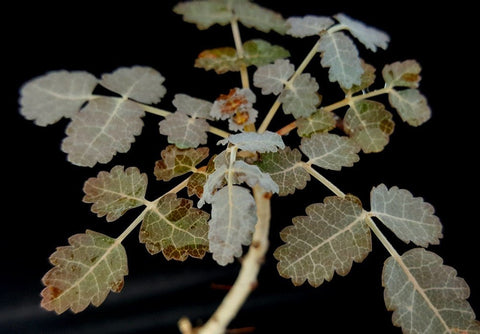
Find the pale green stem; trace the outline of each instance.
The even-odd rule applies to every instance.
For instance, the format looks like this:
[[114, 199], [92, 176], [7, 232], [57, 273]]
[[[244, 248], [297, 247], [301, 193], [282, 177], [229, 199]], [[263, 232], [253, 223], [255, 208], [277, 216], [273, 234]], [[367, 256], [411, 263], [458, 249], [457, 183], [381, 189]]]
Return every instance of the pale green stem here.
[[345, 197], [345, 194], [337, 187], [317, 171], [316, 170], [312, 168], [311, 164], [303, 162], [298, 163], [313, 177], [319, 181], [326, 187], [336, 195], [340, 197]]
[[[293, 83], [300, 74], [302, 74], [305, 69], [310, 62], [316, 54], [318, 52], [318, 48], [320, 40], [318, 40], [307, 55], [295, 72], [285, 85], [285, 89], [290, 89]], [[276, 100], [270, 109], [259, 128], [257, 133], [261, 133], [265, 132], [269, 125], [279, 108], [281, 104], [279, 95]]]
[[385, 236], [380, 230], [370, 216], [368, 212], [366, 213], [367, 217], [366, 222], [369, 227], [393, 258], [399, 263], [404, 266], [403, 262], [400, 255], [399, 254]]
[[[239, 59], [243, 59], [244, 57], [244, 51], [237, 19], [236, 17], [233, 17], [230, 23], [231, 23], [232, 32], [236, 49], [237, 51], [237, 55]], [[243, 88], [249, 88], [249, 80], [247, 68], [245, 64], [241, 65], [240, 73], [241, 77], [242, 85]]]
[[147, 212], [156, 206], [158, 201], [163, 197], [168, 194], [177, 193], [181, 190], [186, 187], [190, 178], [187, 178], [182, 182], [152, 202], [144, 199], [144, 203], [146, 207], [139, 215], [127, 228], [120, 236], [116, 238], [115, 243], [120, 244], [143, 220], [144, 217]]

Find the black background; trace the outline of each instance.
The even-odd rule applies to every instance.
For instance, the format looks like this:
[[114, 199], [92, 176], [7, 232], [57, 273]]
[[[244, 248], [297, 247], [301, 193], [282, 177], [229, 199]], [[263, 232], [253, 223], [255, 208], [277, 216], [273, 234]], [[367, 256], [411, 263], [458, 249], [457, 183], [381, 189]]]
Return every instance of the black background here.
[[[108, 165], [98, 165], [91, 169], [71, 165], [59, 148], [68, 121], [64, 120], [47, 128], [38, 127], [18, 114], [18, 90], [25, 81], [51, 70], [85, 70], [97, 76], [123, 66], [142, 65], [154, 67], [166, 78], [167, 94], [158, 106], [171, 111], [173, 95], [180, 93], [211, 100], [241, 83], [238, 73], [219, 75], [192, 67], [195, 57], [203, 49], [233, 45], [230, 27], [215, 26], [206, 31], [199, 31], [170, 10], [176, 2], [167, 0], [154, 5], [140, 1], [100, 8], [98, 3], [72, 2], [62, 5], [16, 5], [3, 9], [2, 28], [3, 88], [3, 103], [2, 160], [2, 206], [0, 298], [0, 333], [177, 333], [176, 320], [186, 315], [196, 324], [207, 320], [224, 295], [224, 290], [212, 288], [212, 284], [232, 284], [240, 263], [221, 268], [207, 255], [203, 261], [190, 259], [183, 263], [165, 261], [162, 255], [150, 256], [134, 232], [123, 242], [129, 257], [129, 273], [121, 294], [110, 294], [100, 308], [91, 307], [77, 315], [67, 312], [59, 316], [40, 308], [41, 277], [51, 267], [47, 257], [59, 246], [66, 245], [69, 236], [91, 229], [116, 238], [140, 212], [134, 210], [114, 223], [107, 223], [90, 212], [89, 205], [81, 202], [83, 181], [115, 165], [136, 166], [150, 175], [147, 197], [152, 200], [174, 186], [155, 181], [152, 174], [154, 164], [167, 142], [158, 132], [159, 116], [144, 116], [145, 127], [128, 154], [118, 154]], [[337, 2], [333, 4], [303, 0], [288, 2], [265, 0], [258, 3], [280, 12], [284, 17], [309, 14], [332, 15], [341, 12], [385, 31], [392, 37], [389, 49], [375, 54], [360, 47], [361, 56], [380, 70], [385, 63], [414, 58], [423, 66], [421, 88], [433, 111], [432, 120], [417, 128], [406, 126], [395, 114], [396, 128], [386, 149], [380, 154], [361, 155], [360, 163], [341, 172], [324, 172], [325, 176], [344, 191], [358, 195], [368, 209], [368, 196], [372, 187], [381, 183], [407, 189], [434, 205], [444, 227], [442, 243], [429, 249], [444, 257], [445, 264], [453, 266], [471, 287], [470, 304], [480, 313], [480, 285], [478, 227], [478, 145], [477, 65], [472, 14], [473, 7], [457, 1], [451, 6], [422, 6], [418, 1], [346, 4]], [[230, 328], [255, 327], [255, 333], [297, 333], [304, 332], [345, 333], [356, 332], [401, 333], [391, 323], [391, 313], [385, 309], [381, 284], [382, 265], [388, 254], [373, 236], [373, 251], [362, 264], [355, 264], [347, 277], [338, 276], [316, 289], [307, 285], [295, 287], [277, 274], [273, 250], [280, 245], [279, 231], [290, 223], [292, 217], [305, 214], [304, 207], [331, 194], [314, 179], [306, 188], [287, 198], [274, 197], [270, 249], [259, 277], [259, 284]], [[290, 49], [292, 62], [298, 66], [316, 40], [309, 38], [300, 40], [275, 34], [266, 34], [241, 26], [242, 39], [263, 38]], [[326, 72], [315, 58], [306, 70], [318, 80], [326, 105], [342, 98], [341, 91], [333, 84], [328, 84]], [[260, 114], [267, 111], [273, 100], [256, 92]], [[411, 248], [383, 229], [400, 252]], [[270, 129], [276, 130], [292, 119], [278, 117]], [[289, 135], [285, 141], [295, 144], [294, 135]], [[209, 144], [219, 139], [210, 134]]]

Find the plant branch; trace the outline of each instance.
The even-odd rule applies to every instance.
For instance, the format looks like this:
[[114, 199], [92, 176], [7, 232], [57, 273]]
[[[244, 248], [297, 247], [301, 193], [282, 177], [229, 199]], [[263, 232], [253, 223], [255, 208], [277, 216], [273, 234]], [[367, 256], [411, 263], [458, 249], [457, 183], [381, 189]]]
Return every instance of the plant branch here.
[[203, 334], [221, 334], [225, 333], [227, 326], [236, 315], [241, 307], [245, 302], [247, 298], [257, 285], [257, 277], [265, 256], [269, 244], [268, 237], [270, 222], [270, 193], [266, 192], [258, 185], [253, 188], [254, 197], [257, 205], [257, 213], [258, 219], [252, 241], [247, 254], [242, 260], [240, 272], [235, 282], [218, 308], [208, 321], [200, 328], [193, 329], [189, 320], [185, 318], [180, 319], [179, 324], [180, 331], [184, 334], [190, 334], [194, 333]]
[[[244, 51], [237, 19], [236, 17], [233, 17], [230, 23], [231, 23], [232, 32], [234, 40], [238, 58], [242, 60], [244, 57]], [[240, 70], [241, 79], [243, 88], [249, 88], [249, 80], [247, 68], [245, 64], [242, 64]]]
[[[348, 94], [345, 98], [340, 101], [336, 102], [324, 107], [320, 108], [326, 111], [330, 112], [335, 110], [355, 103], [369, 98], [384, 94], [388, 94], [393, 88], [390, 86], [386, 86], [386, 87], [372, 91], [368, 93], [361, 94], [353, 96]], [[297, 127], [296, 122], [297, 121], [293, 121], [275, 132], [280, 135], [286, 135]]]
[[[290, 89], [293, 83], [300, 74], [302, 74], [305, 69], [310, 62], [318, 51], [318, 47], [320, 40], [318, 40], [307, 55], [295, 72], [285, 85], [285, 89]], [[268, 127], [273, 118], [281, 105], [280, 98], [281, 95], [279, 95], [267, 114], [265, 118], [260, 126], [258, 130], [259, 133], [263, 133]]]
[[336, 195], [340, 197], [345, 197], [345, 193], [344, 193], [337, 187], [317, 171], [311, 166], [311, 164], [304, 162], [300, 162], [299, 164], [313, 177], [319, 181]]

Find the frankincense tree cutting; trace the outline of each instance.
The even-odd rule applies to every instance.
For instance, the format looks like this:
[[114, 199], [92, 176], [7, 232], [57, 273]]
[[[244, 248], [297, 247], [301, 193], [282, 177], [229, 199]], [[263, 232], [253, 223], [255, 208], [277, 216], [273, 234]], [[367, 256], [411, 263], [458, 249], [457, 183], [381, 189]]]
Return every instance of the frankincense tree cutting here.
[[[421, 66], [414, 60], [395, 61], [379, 69], [361, 59], [358, 49], [373, 53], [388, 47], [390, 38], [386, 33], [341, 13], [331, 17], [314, 15], [284, 19], [280, 14], [247, 0], [194, 0], [177, 4], [172, 10], [203, 31], [213, 25], [230, 26], [235, 46], [221, 46], [200, 52], [195, 62], [196, 67], [217, 73], [240, 72], [239, 83], [225, 88], [213, 102], [179, 92], [173, 99], [174, 110], [159, 108], [165, 94], [164, 77], [154, 68], [143, 66], [123, 67], [99, 77], [83, 71], [53, 71], [24, 83], [20, 93], [20, 114], [40, 126], [47, 126], [65, 118], [70, 119], [61, 147], [72, 164], [88, 167], [109, 163], [117, 153], [127, 153], [144, 126], [142, 118], [146, 112], [159, 116], [159, 134], [167, 136], [169, 145], [159, 152], [161, 159], [155, 162], [153, 172], [158, 181], [178, 180], [176, 186], [158, 198], [148, 199], [149, 182], [146, 174], [135, 167], [114, 166], [85, 181], [83, 202], [91, 203], [91, 211], [110, 222], [120, 219], [129, 209], [142, 208], [136, 219], [116, 238], [91, 230], [70, 236], [68, 246], [58, 247], [49, 259], [54, 267], [43, 276], [42, 307], [60, 314], [68, 310], [79, 312], [91, 305], [99, 306], [111, 291], [120, 292], [128, 273], [127, 254], [121, 242], [135, 230], [150, 254], [163, 253], [166, 259], [179, 261], [210, 256], [223, 267], [242, 257], [241, 270], [236, 281], [210, 320], [195, 329], [187, 318], [179, 319], [179, 330], [184, 333], [224, 333], [251, 291], [267, 249], [271, 204], [275, 205], [275, 196], [293, 195], [314, 178], [333, 193], [305, 207], [305, 216], [293, 217], [292, 224], [281, 230], [282, 243], [274, 252], [279, 274], [296, 285], [308, 284], [317, 287], [337, 274], [347, 276], [354, 262], [362, 262], [372, 250], [372, 232], [390, 254], [384, 265], [382, 279], [386, 308], [393, 311], [392, 322], [406, 333], [480, 333], [480, 326], [468, 301], [469, 287], [453, 268], [443, 264], [442, 258], [425, 248], [439, 243], [442, 236], [442, 225], [431, 204], [396, 186], [374, 185], [371, 189], [369, 203], [363, 203], [354, 195], [345, 193], [320, 173], [324, 170], [340, 171], [359, 162], [360, 155], [381, 152], [388, 144], [398, 119], [416, 128], [430, 119], [431, 113], [426, 97], [420, 92]], [[239, 26], [312, 41], [312, 47], [300, 64], [290, 62], [290, 51], [260, 38], [242, 42]], [[322, 104], [321, 90], [315, 76], [328, 75], [328, 80], [344, 92], [344, 98], [332, 104]], [[400, 255], [379, 228], [380, 223], [401, 240], [415, 245]], [[257, 110], [254, 105], [263, 95], [274, 95], [270, 110]], [[299, 135], [299, 147], [288, 147], [282, 138], [290, 133]], [[313, 61], [319, 62], [324, 72], [306, 73], [307, 67]], [[272, 120], [281, 115], [287, 120], [282, 128], [271, 129]], [[209, 136], [218, 137], [216, 155], [206, 146]], [[113, 94], [95, 94], [99, 86]], [[177, 195], [184, 188], [189, 198]], [[376, 88], [377, 76], [384, 83]], [[250, 246], [247, 253], [243, 255], [244, 246]], [[388, 101], [376, 97], [388, 96]]]

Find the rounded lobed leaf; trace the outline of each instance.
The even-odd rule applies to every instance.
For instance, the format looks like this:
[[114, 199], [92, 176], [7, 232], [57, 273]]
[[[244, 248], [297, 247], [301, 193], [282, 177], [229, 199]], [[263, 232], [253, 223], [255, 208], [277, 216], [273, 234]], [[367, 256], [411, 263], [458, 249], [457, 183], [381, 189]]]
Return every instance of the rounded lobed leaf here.
[[83, 188], [84, 193], [83, 202], [88, 203], [93, 203], [91, 211], [97, 214], [98, 217], [106, 216], [107, 222], [115, 221], [127, 211], [144, 204], [148, 179], [146, 174], [141, 172], [135, 167], [130, 167], [125, 170], [123, 166], [114, 166], [110, 172], [101, 171], [95, 178], [91, 178], [86, 181]]
[[55, 266], [45, 274], [42, 280], [45, 287], [41, 294], [43, 298], [41, 304], [43, 308], [54, 311], [59, 314], [64, 312], [69, 308], [76, 313], [83, 311], [90, 303], [95, 306], [99, 306], [106, 298], [110, 291], [120, 292], [124, 284], [124, 276], [128, 274], [127, 257], [123, 246], [110, 237], [93, 231], [88, 230], [83, 234], [77, 234], [69, 238], [70, 246], [59, 247], [50, 257], [50, 262]]
[[19, 103], [20, 105], [20, 112], [26, 119], [33, 120], [36, 125], [43, 126], [49, 125], [57, 122], [63, 117], [70, 118], [74, 116], [80, 109], [84, 103], [91, 99], [93, 91], [98, 82], [97, 78], [87, 72], [81, 71], [76, 71], [70, 72], [64, 70], [60, 71], [53, 71], [29, 81], [21, 87]]

